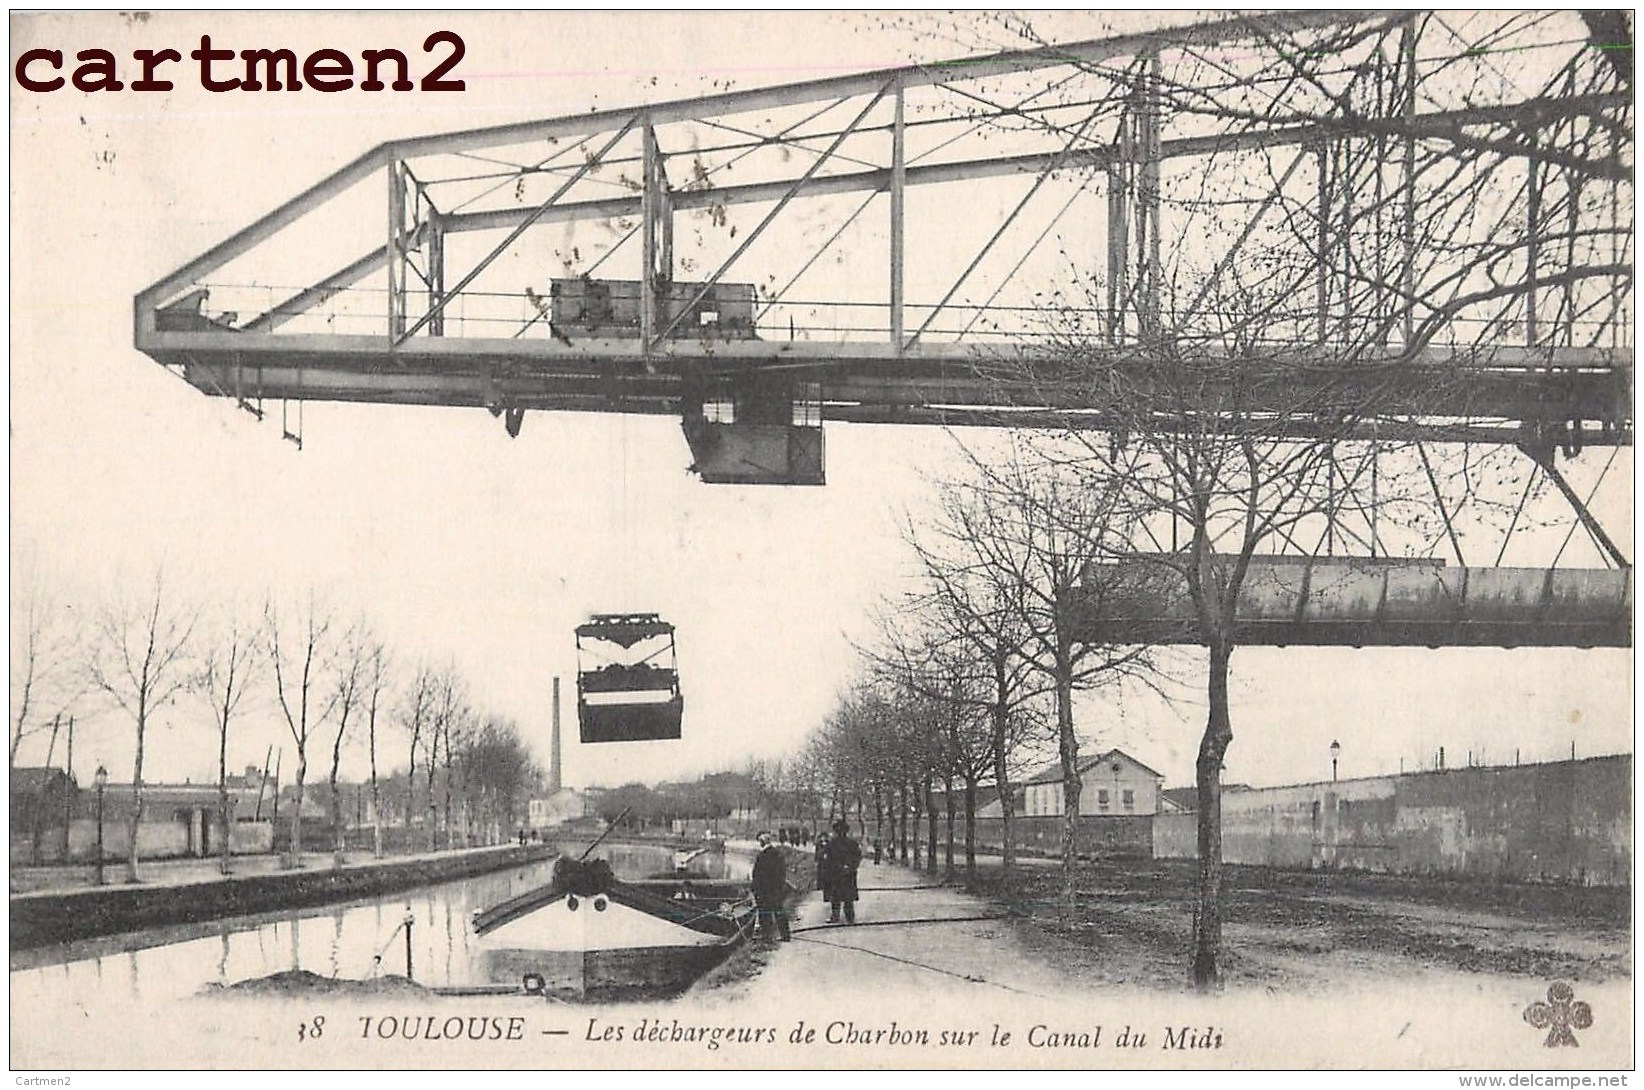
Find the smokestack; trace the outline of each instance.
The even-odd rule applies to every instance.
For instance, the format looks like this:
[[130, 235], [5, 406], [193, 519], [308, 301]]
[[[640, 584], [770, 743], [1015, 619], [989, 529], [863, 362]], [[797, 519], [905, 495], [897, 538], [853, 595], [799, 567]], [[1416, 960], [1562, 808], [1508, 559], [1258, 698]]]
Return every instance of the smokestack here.
[[556, 675], [552, 680], [552, 722], [551, 751], [549, 777], [549, 793], [554, 794], [560, 791], [562, 787], [561, 746], [560, 683], [560, 678]]

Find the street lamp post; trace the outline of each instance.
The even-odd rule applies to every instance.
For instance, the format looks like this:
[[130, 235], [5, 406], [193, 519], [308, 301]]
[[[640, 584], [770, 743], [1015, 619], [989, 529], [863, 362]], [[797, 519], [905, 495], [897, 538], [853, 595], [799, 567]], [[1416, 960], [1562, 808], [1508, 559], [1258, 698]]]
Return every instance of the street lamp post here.
[[1337, 781], [1339, 755], [1341, 750], [1340, 741], [1333, 741], [1329, 748], [1331, 756], [1332, 770], [1332, 783]]
[[99, 764], [94, 776], [96, 788], [97, 807], [96, 876], [97, 885], [101, 886], [105, 884], [104, 830], [104, 794], [108, 779], [107, 768]]

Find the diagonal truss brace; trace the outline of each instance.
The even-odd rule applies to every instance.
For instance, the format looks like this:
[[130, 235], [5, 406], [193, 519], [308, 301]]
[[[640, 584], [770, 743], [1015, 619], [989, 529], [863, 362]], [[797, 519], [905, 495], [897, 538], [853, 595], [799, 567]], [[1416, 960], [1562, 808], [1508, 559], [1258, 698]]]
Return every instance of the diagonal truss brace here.
[[668, 337], [686, 316], [693, 312], [731, 266], [747, 251], [792, 199], [801, 191], [851, 134], [855, 131], [895, 84], [893, 79], [883, 85], [851, 123], [840, 132], [829, 146], [786, 191], [760, 222], [705, 283], [701, 285], [689, 300], [646, 347], [647, 351]]
[[1581, 525], [1598, 544], [1619, 569], [1628, 569], [1632, 566], [1592, 514], [1587, 505], [1557, 468], [1552, 457], [1538, 458], [1526, 448], [1520, 447], [1534, 459], [1570, 505]]
[[640, 119], [636, 113], [592, 156], [587, 158], [577, 170], [541, 204], [528, 215], [449, 291], [444, 293], [434, 305], [401, 336], [394, 339], [396, 346], [405, 342], [442, 313], [451, 300], [455, 298], [549, 209], [603, 159], [629, 132]]

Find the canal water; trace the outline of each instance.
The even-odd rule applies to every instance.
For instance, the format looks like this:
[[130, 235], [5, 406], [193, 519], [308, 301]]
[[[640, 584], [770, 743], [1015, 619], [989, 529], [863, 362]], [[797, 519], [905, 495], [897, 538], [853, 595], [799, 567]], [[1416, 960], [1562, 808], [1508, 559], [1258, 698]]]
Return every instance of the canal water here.
[[[289, 970], [306, 970], [324, 977], [354, 979], [405, 973], [406, 945], [401, 922], [411, 917], [412, 977], [429, 987], [488, 984], [470, 926], [473, 913], [545, 883], [550, 876], [550, 861], [398, 893], [372, 900], [138, 931], [12, 954], [10, 996], [13, 1009], [37, 1004], [44, 1009], [72, 1010], [88, 996], [145, 1005], [192, 996], [209, 984], [228, 985]], [[675, 853], [663, 847], [604, 845], [595, 854], [609, 859], [619, 877], [634, 879], [671, 873]], [[734, 853], [714, 852], [692, 858], [687, 872], [701, 878], [747, 880], [752, 860]], [[585, 846], [565, 844], [561, 850], [575, 858]]]

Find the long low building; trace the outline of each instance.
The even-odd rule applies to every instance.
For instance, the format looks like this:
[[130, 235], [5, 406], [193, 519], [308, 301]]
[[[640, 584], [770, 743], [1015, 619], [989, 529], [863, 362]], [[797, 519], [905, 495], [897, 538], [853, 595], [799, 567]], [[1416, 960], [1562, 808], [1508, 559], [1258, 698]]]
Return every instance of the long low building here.
[[[97, 791], [56, 768], [17, 768], [11, 773], [9, 858], [13, 865], [95, 861], [100, 841], [105, 859], [124, 859], [129, 851], [135, 800], [131, 783], [107, 783], [100, 808]], [[174, 784], [145, 784], [142, 820], [137, 828], [137, 854], [144, 859], [214, 856], [221, 850], [218, 786], [213, 782]], [[231, 811], [230, 850], [236, 854], [256, 854], [272, 850], [271, 799], [258, 803], [265, 793], [256, 769], [248, 768], [243, 776], [228, 776]]]
[[[1237, 601], [1237, 642], [1242, 646], [1607, 647], [1632, 647], [1633, 592], [1630, 567], [1598, 570], [1449, 566], [1442, 559], [1276, 556], [1253, 556]], [[1183, 570], [1184, 557], [1153, 554], [1087, 566], [1086, 586], [1100, 589], [1103, 607], [1092, 616], [1092, 631], [1101, 637], [1157, 644], [1201, 644], [1202, 636]], [[1233, 558], [1221, 555], [1217, 561], [1227, 566]]]
[[[1228, 789], [1222, 793], [1223, 859], [1229, 863], [1503, 880], [1573, 882], [1590, 885], [1625, 885], [1631, 881], [1633, 756], [1618, 755], [1520, 766], [1480, 767], [1409, 773], [1255, 789]], [[1160, 813], [1153, 822], [1153, 847], [1155, 858], [1196, 858], [1196, 813]]]

